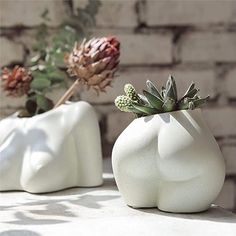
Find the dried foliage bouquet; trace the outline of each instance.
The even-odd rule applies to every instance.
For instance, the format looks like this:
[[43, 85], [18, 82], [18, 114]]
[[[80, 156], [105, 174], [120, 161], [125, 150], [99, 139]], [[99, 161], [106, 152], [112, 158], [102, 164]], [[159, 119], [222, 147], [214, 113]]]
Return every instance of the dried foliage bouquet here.
[[[12, 68], [2, 68], [0, 78], [1, 85], [7, 96], [16, 97], [26, 96], [26, 101], [24, 109], [20, 111], [19, 116], [28, 117], [36, 115], [45, 112], [58, 106], [68, 100], [73, 96], [78, 98], [77, 89], [78, 85], [86, 85], [88, 89], [91, 88], [95, 89], [97, 93], [101, 92], [105, 92], [106, 87], [110, 85], [118, 68], [120, 51], [119, 52], [120, 42], [114, 37], [93, 38], [87, 41], [85, 39], [89, 34], [88, 29], [95, 25], [95, 16], [101, 3], [97, 0], [89, 0], [86, 7], [78, 10], [77, 14], [73, 15], [64, 21], [56, 32], [51, 32], [47, 25], [47, 21], [50, 21], [47, 9], [41, 16], [45, 22], [41, 24], [36, 34], [36, 42], [30, 50], [30, 59], [26, 64], [26, 66], [16, 65]], [[67, 87], [70, 80], [75, 80], [74, 84], [70, 87], [64, 96], [55, 105], [50, 98], [50, 93], [54, 88]]]
[[5, 68], [2, 70], [1, 79], [3, 89], [7, 94], [8, 96], [19, 97], [25, 95], [28, 97], [25, 105], [25, 109], [20, 114], [20, 116], [31, 116], [42, 113], [60, 105], [71, 98], [76, 91], [79, 85], [86, 85], [88, 89], [93, 88], [97, 93], [106, 91], [106, 87], [110, 86], [118, 67], [120, 52], [120, 42], [114, 37], [103, 37], [101, 38], [93, 38], [88, 41], [84, 40], [80, 45], [76, 42], [74, 48], [71, 53], [65, 55], [65, 62], [69, 76], [74, 77], [75, 81], [73, 84], [55, 106], [51, 100], [44, 95], [43, 90], [49, 86], [50, 86], [46, 79], [38, 79], [34, 80], [31, 69], [22, 67], [17, 65], [12, 70]]

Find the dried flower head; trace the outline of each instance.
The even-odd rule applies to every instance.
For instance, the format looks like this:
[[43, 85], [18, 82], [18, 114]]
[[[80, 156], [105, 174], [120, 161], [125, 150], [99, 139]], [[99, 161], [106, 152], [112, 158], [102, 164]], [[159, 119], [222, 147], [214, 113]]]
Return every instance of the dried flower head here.
[[67, 65], [69, 75], [75, 77], [85, 84], [99, 92], [100, 91], [104, 92], [106, 87], [110, 85], [114, 77], [114, 74], [117, 69], [119, 63], [120, 49], [120, 44], [118, 40], [114, 37], [104, 37], [100, 38], [94, 38], [88, 41], [84, 40], [81, 45], [75, 44], [73, 51], [65, 57], [65, 61]]
[[9, 96], [19, 97], [24, 95], [28, 93], [30, 89], [30, 84], [33, 78], [32, 77], [31, 73], [24, 68], [25, 67], [15, 66], [13, 70], [9, 70], [8, 68], [4, 68], [2, 71], [0, 78], [2, 83], [2, 86], [3, 90], [7, 92]]

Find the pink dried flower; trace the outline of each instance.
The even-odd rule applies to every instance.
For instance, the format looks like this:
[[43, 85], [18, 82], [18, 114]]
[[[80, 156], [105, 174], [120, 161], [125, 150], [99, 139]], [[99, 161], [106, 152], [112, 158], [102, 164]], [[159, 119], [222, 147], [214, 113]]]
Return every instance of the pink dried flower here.
[[30, 84], [33, 78], [32, 77], [31, 73], [24, 68], [25, 67], [15, 66], [13, 70], [9, 70], [8, 68], [4, 68], [2, 71], [0, 78], [2, 85], [3, 90], [7, 92], [9, 96], [19, 97], [24, 95], [28, 93], [30, 89]]

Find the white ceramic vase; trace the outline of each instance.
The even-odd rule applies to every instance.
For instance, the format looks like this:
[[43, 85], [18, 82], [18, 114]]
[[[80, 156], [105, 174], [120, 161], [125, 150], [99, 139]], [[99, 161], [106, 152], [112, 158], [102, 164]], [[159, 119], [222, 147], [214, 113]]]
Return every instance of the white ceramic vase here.
[[29, 118], [18, 118], [16, 114], [0, 121], [0, 191], [13, 190], [22, 190], [34, 193], [38, 193], [55, 191], [75, 186], [86, 187], [98, 186], [102, 184], [102, 160], [100, 134], [97, 117], [91, 105], [85, 102], [78, 102], [64, 105], [39, 115]]
[[202, 117], [201, 109], [195, 110], [184, 110], [161, 114], [135, 119], [123, 132], [117, 140], [114, 146], [112, 156], [112, 162], [115, 179], [119, 189], [127, 205], [137, 208], [157, 207], [161, 210], [169, 212], [183, 213], [192, 212], [199, 212], [208, 209], [219, 193], [223, 185], [225, 174], [225, 163], [219, 148], [214, 138]]

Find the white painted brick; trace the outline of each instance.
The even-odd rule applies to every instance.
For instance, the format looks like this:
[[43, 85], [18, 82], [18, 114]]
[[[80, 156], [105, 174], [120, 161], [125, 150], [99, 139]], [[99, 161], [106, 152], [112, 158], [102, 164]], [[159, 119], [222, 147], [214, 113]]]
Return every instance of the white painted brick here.
[[0, 37], [0, 67], [2, 67], [14, 62], [18, 63], [19, 62], [23, 62], [24, 52], [23, 46], [12, 41], [11, 41], [4, 37]]
[[169, 34], [161, 35], [163, 34], [153, 34], [149, 35], [135, 34], [128, 34], [126, 35], [119, 35], [118, 39], [119, 38], [121, 42], [121, 64], [164, 64], [172, 62], [172, 36]]
[[[137, 16], [135, 10], [135, 8], [136, 0], [100, 0], [101, 5], [99, 6], [98, 11], [98, 12], [95, 17], [96, 22], [96, 26], [103, 27], [120, 27], [124, 28], [129, 27], [136, 27], [137, 25]], [[75, 12], [76, 13], [78, 8], [83, 9], [85, 8], [88, 3], [88, 0], [73, 0], [74, 13]]]
[[222, 152], [226, 162], [226, 170], [227, 174], [236, 174], [236, 146], [225, 146], [222, 148]]
[[135, 8], [136, 0], [101, 0], [101, 5], [99, 8], [98, 14], [96, 16], [96, 24], [97, 26], [106, 27], [136, 27], [137, 25], [137, 16], [135, 10]]
[[176, 79], [177, 84], [179, 93], [179, 96], [182, 95], [192, 81], [195, 81], [197, 87], [201, 88], [201, 95], [205, 96], [209, 94], [213, 97], [215, 93], [214, 88], [215, 84], [214, 83], [214, 75], [213, 71], [209, 70], [195, 71], [187, 70], [183, 70], [151, 69], [135, 68], [131, 68], [128, 70], [118, 72], [119, 76], [115, 79], [113, 84], [113, 88], [108, 88], [107, 93], [103, 93], [97, 98], [95, 91], [84, 91], [81, 95], [82, 99], [94, 103], [104, 103], [113, 102], [115, 98], [119, 95], [124, 93], [123, 88], [126, 83], [130, 83], [134, 85], [138, 92], [141, 93], [144, 88], [146, 87], [145, 83], [147, 79], [149, 79], [156, 83], [160, 87], [166, 83], [169, 74], [173, 74]]
[[41, 24], [43, 21], [41, 15], [47, 8], [49, 12], [48, 17], [52, 20], [46, 24], [53, 26], [58, 26], [63, 20], [67, 12], [66, 6], [63, 0], [17, 0], [19, 1], [13, 0], [1, 0], [0, 3], [1, 14], [0, 15], [0, 25], [4, 27], [8, 27], [16, 25], [35, 26]]
[[215, 202], [215, 204], [216, 204], [224, 208], [229, 210], [233, 210], [235, 207], [235, 185], [233, 181], [231, 180], [226, 180], [223, 187], [221, 192]]
[[131, 123], [134, 118], [132, 114], [131, 113], [127, 113], [118, 111], [116, 112], [110, 113], [107, 117], [107, 130], [106, 139], [110, 142], [114, 142], [125, 128]]
[[229, 72], [226, 77], [226, 85], [228, 96], [231, 98], [236, 98], [236, 68], [235, 68]]
[[182, 42], [181, 51], [180, 55], [183, 62], [232, 62], [236, 61], [236, 33], [190, 33], [185, 36]]
[[235, 13], [236, 9], [236, 5], [234, 0], [228, 0], [224, 1], [216, 0], [193, 0], [189, 1], [185, 0], [147, 0], [147, 23], [149, 26], [162, 25], [178, 25], [201, 24], [205, 24], [228, 23], [232, 23], [236, 22], [236, 17]]
[[216, 137], [228, 136], [232, 135], [236, 135], [236, 107], [219, 107], [215, 108], [211, 108], [205, 109], [203, 111], [203, 115], [205, 119], [213, 133]]

